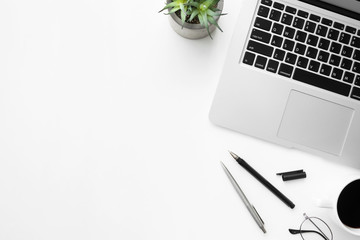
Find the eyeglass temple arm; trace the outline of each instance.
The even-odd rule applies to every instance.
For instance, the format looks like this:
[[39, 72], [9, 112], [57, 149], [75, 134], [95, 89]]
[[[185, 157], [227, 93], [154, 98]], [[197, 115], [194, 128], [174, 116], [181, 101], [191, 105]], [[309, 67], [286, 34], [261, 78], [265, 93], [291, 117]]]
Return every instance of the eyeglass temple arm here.
[[311, 230], [301, 230], [293, 229], [289, 229], [289, 232], [292, 234], [308, 233], [315, 233], [319, 234], [323, 239], [324, 237], [324, 240], [329, 240], [319, 232]]

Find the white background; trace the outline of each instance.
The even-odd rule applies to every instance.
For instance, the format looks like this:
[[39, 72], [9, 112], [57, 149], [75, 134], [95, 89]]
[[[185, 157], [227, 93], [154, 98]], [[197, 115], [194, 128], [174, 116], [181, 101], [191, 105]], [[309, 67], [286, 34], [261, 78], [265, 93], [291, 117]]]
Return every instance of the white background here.
[[[218, 21], [225, 33], [215, 32], [214, 39], [187, 40], [179, 36], [170, 28], [167, 17], [158, 12], [164, 5], [163, 1], [63, 0], [1, 1], [0, 6], [0, 240], [99, 239], [172, 239], [176, 240], [193, 239], [301, 239], [288, 233], [288, 228], [296, 228], [301, 224], [303, 212], [323, 218], [332, 228], [337, 239], [357, 239], [341, 231], [331, 218], [331, 210], [316, 207], [316, 199], [326, 196], [338, 181], [349, 175], [360, 174], [358, 170], [294, 150], [284, 148], [214, 126], [208, 121], [208, 113], [237, 16], [240, 12], [241, 0], [227, 0], [223, 10], [229, 14]], [[295, 210], [290, 209], [253, 178], [230, 157], [227, 150], [231, 150], [246, 160], [296, 204]], [[220, 160], [226, 164], [264, 220], [268, 234], [262, 233], [235, 192], [220, 165]], [[275, 173], [302, 168], [309, 174], [306, 179], [284, 183]]]

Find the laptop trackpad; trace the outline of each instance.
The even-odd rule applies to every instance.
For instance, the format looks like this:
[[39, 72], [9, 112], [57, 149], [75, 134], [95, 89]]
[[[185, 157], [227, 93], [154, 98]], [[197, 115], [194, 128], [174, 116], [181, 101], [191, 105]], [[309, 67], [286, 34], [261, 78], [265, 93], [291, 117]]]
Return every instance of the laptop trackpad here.
[[289, 96], [288, 100], [278, 132], [278, 137], [315, 149], [336, 155], [341, 155], [342, 149], [344, 145], [349, 127], [353, 116], [354, 110], [347, 107], [312, 96], [307, 94], [292, 90]]

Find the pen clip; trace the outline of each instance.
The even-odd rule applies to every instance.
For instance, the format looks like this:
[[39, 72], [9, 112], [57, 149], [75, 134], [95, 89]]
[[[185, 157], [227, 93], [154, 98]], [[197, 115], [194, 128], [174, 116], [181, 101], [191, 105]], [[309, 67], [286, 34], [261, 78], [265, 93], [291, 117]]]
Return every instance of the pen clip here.
[[259, 218], [262, 223], [263, 225], [264, 223], [264, 222], [259, 214], [256, 209], [253, 205], [251, 205], [258, 218]]

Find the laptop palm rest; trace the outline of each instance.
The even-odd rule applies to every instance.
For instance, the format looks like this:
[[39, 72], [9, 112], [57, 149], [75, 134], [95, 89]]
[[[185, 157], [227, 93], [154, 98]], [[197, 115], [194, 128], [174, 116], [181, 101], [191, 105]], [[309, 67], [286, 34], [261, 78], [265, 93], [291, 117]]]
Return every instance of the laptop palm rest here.
[[278, 137], [315, 149], [335, 155], [340, 156], [343, 148], [352, 118], [353, 118], [354, 110], [350, 108], [319, 98], [298, 91], [292, 90], [290, 93], [278, 132]]

